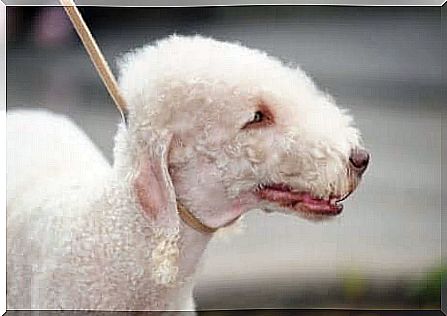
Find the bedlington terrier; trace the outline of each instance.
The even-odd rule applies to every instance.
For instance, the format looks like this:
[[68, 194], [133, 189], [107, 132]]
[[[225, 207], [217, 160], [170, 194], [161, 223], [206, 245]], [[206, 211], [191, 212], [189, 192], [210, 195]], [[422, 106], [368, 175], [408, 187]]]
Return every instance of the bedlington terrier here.
[[213, 234], [198, 228], [216, 229], [234, 221], [249, 210], [259, 209], [321, 219], [333, 217], [342, 211], [342, 201], [356, 188], [369, 159], [350, 115], [335, 105], [333, 99], [318, 90], [310, 78], [299, 68], [288, 66], [263, 52], [236, 44], [200, 37], [173, 36], [129, 53], [120, 62], [120, 86], [129, 106], [127, 123], [120, 123], [115, 140], [114, 162], [112, 167], [83, 132], [67, 119], [44, 111], [14, 111], [8, 114], [7, 257], [7, 304], [9, 309], [177, 310], [192, 310], [194, 306], [192, 295], [193, 280], [200, 257]]

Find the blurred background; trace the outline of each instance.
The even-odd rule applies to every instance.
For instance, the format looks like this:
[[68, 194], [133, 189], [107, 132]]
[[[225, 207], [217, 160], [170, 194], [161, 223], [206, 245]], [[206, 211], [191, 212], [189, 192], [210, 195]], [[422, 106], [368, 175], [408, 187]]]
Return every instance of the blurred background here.
[[[199, 309], [264, 308], [396, 308], [439, 309], [441, 282], [446, 279], [447, 267], [441, 260], [441, 212], [441, 155], [445, 154], [441, 145], [441, 118], [446, 112], [442, 91], [447, 87], [447, 81], [442, 75], [441, 7], [244, 6], [234, 7], [156, 8], [128, 8], [82, 7], [81, 11], [113, 69], [115, 58], [132, 49], [174, 33], [187, 35], [200, 34], [228, 41], [239, 41], [247, 46], [264, 50], [288, 63], [298, 64], [316, 81], [321, 89], [333, 95], [339, 105], [350, 109], [372, 155], [372, 161], [361, 186], [345, 204], [345, 210], [342, 215], [328, 222], [314, 223], [277, 214], [250, 213], [244, 219], [242, 233], [230, 232], [212, 241], [207, 251], [195, 296]], [[18, 107], [45, 108], [68, 115], [89, 135], [111, 161], [114, 134], [120, 117], [63, 11], [60, 7], [7, 7], [7, 111]]]

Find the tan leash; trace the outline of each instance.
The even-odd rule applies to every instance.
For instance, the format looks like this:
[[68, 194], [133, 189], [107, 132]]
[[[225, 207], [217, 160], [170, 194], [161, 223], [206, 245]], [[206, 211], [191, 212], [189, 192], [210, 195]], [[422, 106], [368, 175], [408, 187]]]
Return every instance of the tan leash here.
[[[119, 89], [117, 82], [93, 36], [92, 35], [75, 4], [72, 0], [59, 0], [61, 4], [64, 8], [90, 57], [95, 67], [121, 115], [124, 122], [127, 122], [127, 105]], [[177, 206], [180, 217], [186, 224], [195, 230], [207, 234], [215, 233], [220, 227], [215, 228], [206, 225], [191, 213], [187, 208], [177, 201]], [[221, 227], [225, 227], [235, 222], [238, 218], [232, 220], [223, 226]]]
[[103, 55], [89, 29], [82, 17], [74, 2], [71, 0], [59, 0], [64, 8], [80, 38], [94, 65], [108, 91], [115, 103], [125, 123], [127, 116], [127, 105], [118, 87], [118, 85], [113, 74], [110, 69], [108, 64]]

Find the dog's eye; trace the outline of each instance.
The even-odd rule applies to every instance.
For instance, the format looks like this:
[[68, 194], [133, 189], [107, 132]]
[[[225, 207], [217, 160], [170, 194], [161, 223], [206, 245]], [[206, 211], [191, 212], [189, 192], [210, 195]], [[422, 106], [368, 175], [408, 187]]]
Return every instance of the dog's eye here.
[[261, 102], [257, 105], [258, 109], [258, 110], [253, 114], [252, 119], [245, 124], [242, 128], [242, 129], [246, 129], [259, 128], [266, 127], [272, 125], [274, 122], [274, 118], [271, 111], [269, 109], [265, 103]]
[[247, 122], [242, 128], [243, 129], [258, 127], [262, 125], [265, 119], [265, 116], [263, 112], [261, 111], [256, 111], [254, 114], [253, 119]]
[[257, 123], [262, 122], [264, 118], [264, 114], [260, 111], [256, 111], [258, 112], [255, 112], [253, 120], [250, 122], [254, 123]]
[[273, 124], [273, 119], [269, 112], [260, 111], [256, 111], [254, 114], [253, 119], [246, 123], [241, 129], [256, 128], [266, 127]]

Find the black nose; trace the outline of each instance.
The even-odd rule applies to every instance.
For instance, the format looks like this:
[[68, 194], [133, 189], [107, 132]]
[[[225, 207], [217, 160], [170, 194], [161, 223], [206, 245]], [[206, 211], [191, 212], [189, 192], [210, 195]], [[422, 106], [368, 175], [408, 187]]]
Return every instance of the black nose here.
[[362, 172], [367, 168], [369, 161], [370, 157], [369, 153], [365, 150], [361, 149], [357, 149], [352, 151], [349, 159], [351, 164], [357, 169], [361, 172]]

